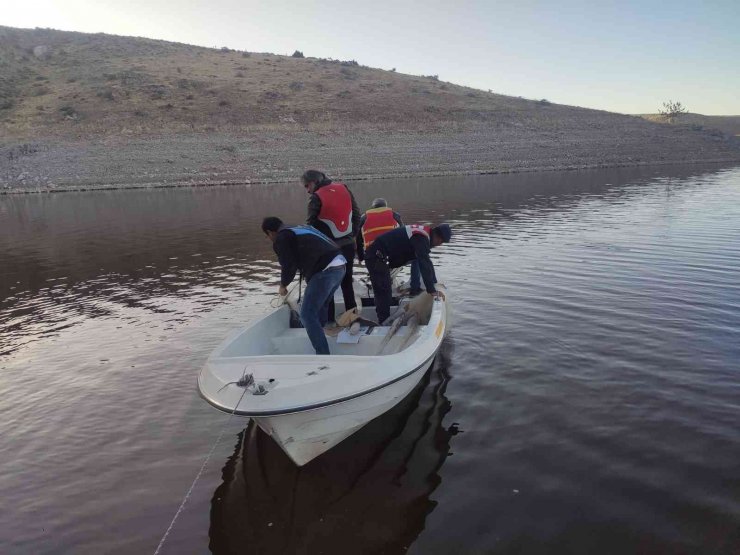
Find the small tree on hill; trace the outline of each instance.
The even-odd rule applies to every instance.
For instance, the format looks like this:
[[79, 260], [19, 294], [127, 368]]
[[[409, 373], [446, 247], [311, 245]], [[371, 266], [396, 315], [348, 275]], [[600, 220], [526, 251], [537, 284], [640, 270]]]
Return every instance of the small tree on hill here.
[[672, 124], [676, 117], [682, 114], [687, 113], [687, 109], [678, 101], [674, 102], [670, 100], [663, 103], [663, 109], [658, 110], [660, 114], [668, 118]]
[[292, 54], [292, 57], [297, 58], [304, 58], [304, 54], [301, 51], [297, 50]]

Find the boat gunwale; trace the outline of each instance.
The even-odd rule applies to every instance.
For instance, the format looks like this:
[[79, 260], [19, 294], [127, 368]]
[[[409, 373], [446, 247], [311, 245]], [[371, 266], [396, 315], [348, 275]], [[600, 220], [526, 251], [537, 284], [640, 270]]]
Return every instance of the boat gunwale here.
[[198, 374], [198, 390], [201, 397], [212, 406], [220, 411], [239, 416], [244, 416], [256, 418], [300, 413], [306, 412], [349, 401], [377, 391], [389, 386], [410, 376], [423, 368], [426, 364], [431, 363], [436, 356], [442, 341], [440, 341], [433, 353], [420, 364], [413, 369], [388, 381], [368, 389], [339, 398], [304, 406], [262, 411], [242, 411], [228, 408], [218, 403], [205, 395], [200, 386], [200, 377], [204, 369]]

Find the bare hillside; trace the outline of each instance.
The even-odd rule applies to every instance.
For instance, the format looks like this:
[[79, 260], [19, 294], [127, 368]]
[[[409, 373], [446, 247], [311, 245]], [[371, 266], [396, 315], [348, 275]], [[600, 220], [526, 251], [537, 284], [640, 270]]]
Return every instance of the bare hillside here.
[[146, 39], [52, 31], [0, 28], [3, 73], [7, 75], [2, 123], [9, 134], [23, 136], [65, 132], [107, 134], [119, 132], [206, 131], [285, 123], [306, 124], [382, 124], [418, 126], [443, 121], [473, 121], [509, 124], [535, 118], [559, 117], [575, 109], [484, 92], [439, 81], [436, 76], [420, 77], [365, 67], [354, 61], [337, 61], [203, 48]]
[[653, 122], [677, 125], [686, 125], [699, 130], [707, 129], [712, 130], [717, 130], [728, 135], [740, 137], [740, 116], [712, 116], [694, 113], [686, 113], [678, 116], [672, 121], [666, 116], [659, 114], [647, 114], [642, 117]]
[[0, 186], [6, 190], [28, 190], [277, 181], [291, 179], [310, 165], [347, 179], [389, 176], [495, 172], [697, 161], [740, 162], [740, 148], [733, 138], [695, 126], [665, 126], [639, 117], [553, 104], [545, 100], [527, 100], [445, 83], [432, 76], [414, 76], [360, 66], [357, 62], [283, 56], [199, 47], [140, 38], [0, 27]]

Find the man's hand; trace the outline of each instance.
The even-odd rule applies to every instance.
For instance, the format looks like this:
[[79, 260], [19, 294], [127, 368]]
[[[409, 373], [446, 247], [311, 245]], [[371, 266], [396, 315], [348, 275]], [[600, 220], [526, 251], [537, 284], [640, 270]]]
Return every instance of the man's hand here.
[[278, 290], [278, 294], [283, 297], [287, 295], [288, 294], [287, 287], [280, 285]]
[[445, 300], [445, 296], [443, 292], [438, 290], [431, 295], [436, 299]]

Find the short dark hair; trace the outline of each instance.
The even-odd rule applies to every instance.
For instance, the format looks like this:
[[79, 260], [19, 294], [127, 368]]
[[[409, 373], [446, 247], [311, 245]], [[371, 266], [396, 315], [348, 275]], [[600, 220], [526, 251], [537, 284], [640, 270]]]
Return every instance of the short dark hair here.
[[317, 170], [308, 170], [301, 175], [301, 180], [304, 185], [311, 182], [315, 182], [320, 185], [326, 185], [332, 182], [324, 173]]
[[282, 220], [280, 218], [273, 216], [265, 217], [262, 223], [262, 231], [266, 234], [268, 231], [277, 232], [283, 224]]
[[452, 231], [449, 225], [445, 223], [443, 223], [432, 228], [432, 234], [437, 236], [445, 243], [449, 243], [451, 239]]

